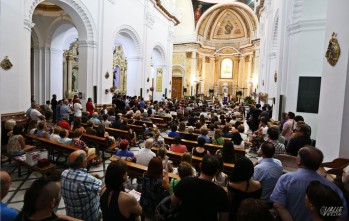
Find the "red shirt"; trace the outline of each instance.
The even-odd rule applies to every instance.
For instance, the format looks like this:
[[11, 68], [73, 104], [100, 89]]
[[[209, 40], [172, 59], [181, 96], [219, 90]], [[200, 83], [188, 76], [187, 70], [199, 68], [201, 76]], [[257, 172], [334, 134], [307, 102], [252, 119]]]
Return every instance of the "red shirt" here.
[[94, 111], [94, 107], [92, 102], [87, 102], [86, 105], [86, 109], [89, 113], [90, 116], [92, 116]]
[[170, 151], [181, 153], [187, 152], [188, 151], [185, 145], [179, 145], [171, 144]]
[[71, 131], [71, 127], [69, 123], [67, 121], [63, 120], [62, 120], [58, 122], [57, 125], [58, 126], [62, 127], [63, 128], [69, 130], [67, 131]]

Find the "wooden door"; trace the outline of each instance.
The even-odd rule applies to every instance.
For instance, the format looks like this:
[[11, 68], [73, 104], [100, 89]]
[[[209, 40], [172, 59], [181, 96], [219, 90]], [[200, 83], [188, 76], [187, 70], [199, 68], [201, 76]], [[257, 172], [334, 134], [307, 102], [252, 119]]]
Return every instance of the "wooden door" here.
[[182, 77], [172, 77], [172, 96], [170, 97], [175, 98], [181, 99], [182, 97]]

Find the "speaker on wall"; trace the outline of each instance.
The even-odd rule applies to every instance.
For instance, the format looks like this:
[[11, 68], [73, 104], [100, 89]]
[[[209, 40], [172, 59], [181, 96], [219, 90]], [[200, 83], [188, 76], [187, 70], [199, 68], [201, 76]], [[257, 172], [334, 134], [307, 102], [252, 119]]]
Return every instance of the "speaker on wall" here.
[[142, 95], [142, 88], [140, 88], [140, 97], [144, 97]]
[[183, 93], [186, 93], [187, 92], [187, 88], [184, 87], [183, 89]]
[[165, 88], [165, 95], [164, 93], [166, 99], [167, 95], [167, 88]]
[[97, 86], [93, 86], [93, 102], [96, 103], [97, 103]]

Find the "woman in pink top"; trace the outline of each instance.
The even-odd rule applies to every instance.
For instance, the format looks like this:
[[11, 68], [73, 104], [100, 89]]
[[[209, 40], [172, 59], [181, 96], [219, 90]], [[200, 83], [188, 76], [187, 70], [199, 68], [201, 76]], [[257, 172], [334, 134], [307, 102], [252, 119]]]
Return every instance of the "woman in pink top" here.
[[171, 143], [170, 151], [176, 152], [183, 153], [188, 151], [186, 146], [184, 145], [179, 144], [181, 143], [181, 138], [179, 137], [174, 137], [173, 141], [175, 142], [172, 145]]

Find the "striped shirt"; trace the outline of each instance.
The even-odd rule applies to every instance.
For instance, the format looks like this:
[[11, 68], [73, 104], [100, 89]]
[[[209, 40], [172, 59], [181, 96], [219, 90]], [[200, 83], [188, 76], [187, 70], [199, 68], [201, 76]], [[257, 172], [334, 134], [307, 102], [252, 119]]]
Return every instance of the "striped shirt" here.
[[64, 200], [66, 208], [66, 214], [73, 217], [84, 220], [90, 221], [94, 221], [98, 220], [99, 214], [99, 194], [101, 190], [102, 186], [102, 181], [88, 174], [86, 169], [82, 168], [76, 169], [70, 169], [64, 170], [61, 176], [62, 178], [61, 182], [62, 184], [62, 196]]

